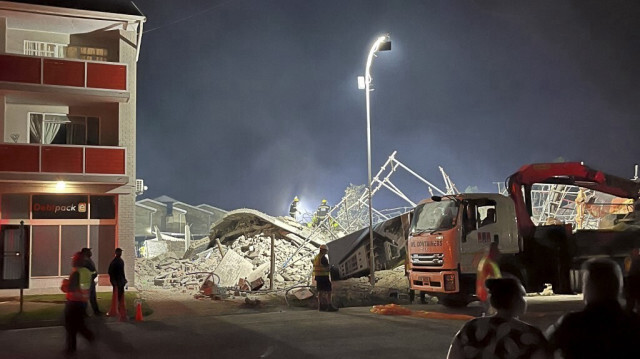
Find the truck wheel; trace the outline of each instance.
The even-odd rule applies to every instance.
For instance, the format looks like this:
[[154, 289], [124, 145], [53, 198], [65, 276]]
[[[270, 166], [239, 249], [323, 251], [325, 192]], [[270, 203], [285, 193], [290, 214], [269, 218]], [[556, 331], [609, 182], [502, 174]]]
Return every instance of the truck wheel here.
[[423, 304], [427, 304], [426, 295], [426, 293], [421, 291], [420, 294], [420, 303]]
[[413, 304], [415, 300], [415, 290], [411, 289], [409, 291], [409, 300], [410, 304]]
[[574, 269], [570, 270], [570, 282], [571, 290], [575, 293], [582, 293], [582, 273], [580, 269]]
[[528, 287], [527, 275], [526, 270], [522, 264], [516, 259], [513, 259], [509, 261], [500, 265], [500, 268], [503, 274], [503, 277], [510, 277], [508, 276], [514, 277], [518, 279], [525, 289]]
[[470, 295], [456, 294], [450, 294], [439, 297], [440, 304], [441, 302], [445, 307], [454, 308], [459, 308], [466, 307], [471, 301]]

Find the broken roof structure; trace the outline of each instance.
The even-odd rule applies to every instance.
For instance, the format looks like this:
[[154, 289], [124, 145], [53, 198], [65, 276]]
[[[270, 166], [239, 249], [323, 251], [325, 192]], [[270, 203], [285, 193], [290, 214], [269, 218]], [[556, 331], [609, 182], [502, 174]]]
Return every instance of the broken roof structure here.
[[307, 239], [313, 244], [318, 246], [326, 242], [319, 236], [308, 238], [313, 234], [310, 229], [301, 225], [288, 217], [273, 217], [259, 211], [251, 209], [244, 208], [228, 212], [226, 215], [212, 225], [210, 233], [211, 242], [209, 247], [213, 247], [215, 243], [215, 239], [219, 239], [222, 242], [235, 240], [241, 236], [248, 237], [256, 236], [261, 234], [268, 235], [275, 235], [277, 238], [288, 239], [301, 244]]

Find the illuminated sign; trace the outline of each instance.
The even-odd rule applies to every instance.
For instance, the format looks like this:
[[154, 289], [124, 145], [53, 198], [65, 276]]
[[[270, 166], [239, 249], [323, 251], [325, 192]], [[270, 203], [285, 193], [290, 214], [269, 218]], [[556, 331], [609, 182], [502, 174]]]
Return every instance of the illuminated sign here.
[[88, 215], [87, 210], [88, 196], [84, 195], [34, 195], [32, 198], [32, 219], [87, 219]]

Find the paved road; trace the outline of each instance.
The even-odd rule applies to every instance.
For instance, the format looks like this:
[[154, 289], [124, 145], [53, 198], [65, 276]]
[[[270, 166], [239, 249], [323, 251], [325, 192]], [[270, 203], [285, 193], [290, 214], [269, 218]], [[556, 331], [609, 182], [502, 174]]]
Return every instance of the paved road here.
[[[320, 313], [312, 310], [292, 309], [277, 312], [195, 317], [171, 317], [158, 321], [119, 323], [96, 319], [92, 323], [99, 337], [98, 343], [90, 347], [83, 339], [79, 340], [79, 358], [249, 358], [443, 358], [446, 354], [451, 338], [463, 323], [459, 320], [426, 319], [413, 317], [376, 315], [369, 312], [369, 308], [344, 308], [336, 313]], [[3, 358], [61, 358], [65, 330], [61, 327], [35, 329], [11, 330], [0, 333], [0, 347]], [[576, 298], [529, 299], [531, 312], [525, 319], [542, 327], [554, 322], [563, 311], [580, 308]], [[413, 305], [410, 309], [449, 312], [446, 308], [433, 305]], [[471, 315], [479, 310], [473, 306], [462, 311]]]

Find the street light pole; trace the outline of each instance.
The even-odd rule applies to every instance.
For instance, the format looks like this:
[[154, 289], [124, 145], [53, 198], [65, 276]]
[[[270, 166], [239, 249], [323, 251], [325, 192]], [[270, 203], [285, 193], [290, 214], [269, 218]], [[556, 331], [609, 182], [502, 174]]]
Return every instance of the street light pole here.
[[365, 87], [366, 105], [367, 131], [367, 149], [368, 171], [368, 193], [369, 227], [369, 236], [370, 248], [369, 252], [370, 258], [370, 283], [372, 287], [375, 286], [375, 268], [374, 245], [372, 211], [372, 190], [371, 167], [371, 137], [370, 114], [370, 87], [372, 80], [370, 74], [370, 70], [375, 53], [379, 51], [387, 51], [391, 49], [391, 42], [388, 34], [383, 36], [379, 36], [371, 48], [366, 63], [364, 83]]

